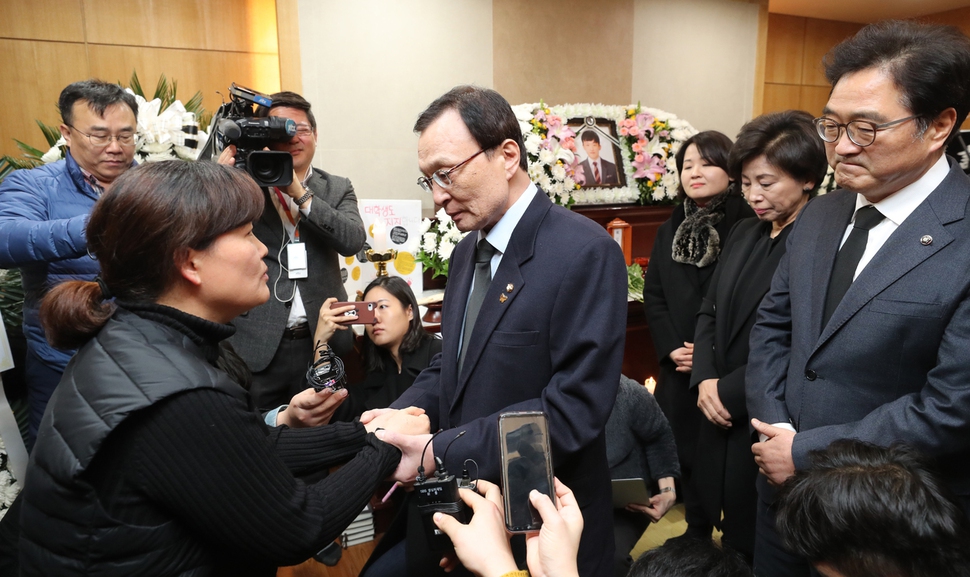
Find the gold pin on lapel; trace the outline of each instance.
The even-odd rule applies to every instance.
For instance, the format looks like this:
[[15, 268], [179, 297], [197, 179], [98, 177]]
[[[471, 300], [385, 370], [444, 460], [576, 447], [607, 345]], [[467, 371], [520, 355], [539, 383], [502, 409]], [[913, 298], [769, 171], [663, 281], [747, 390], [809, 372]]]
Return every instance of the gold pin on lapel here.
[[514, 288], [513, 284], [509, 283], [506, 288], [506, 292], [510, 293], [512, 292]]
[[505, 294], [501, 294], [499, 298], [500, 303], [503, 303], [507, 301], [508, 299], [508, 298]]

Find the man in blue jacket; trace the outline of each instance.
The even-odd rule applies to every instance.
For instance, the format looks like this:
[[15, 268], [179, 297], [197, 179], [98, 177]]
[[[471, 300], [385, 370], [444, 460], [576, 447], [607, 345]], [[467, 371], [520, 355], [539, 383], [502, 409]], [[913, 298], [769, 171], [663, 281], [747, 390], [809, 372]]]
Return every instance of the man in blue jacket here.
[[30, 170], [15, 171], [0, 184], [0, 268], [21, 268], [25, 296], [23, 329], [27, 340], [26, 378], [28, 387], [30, 438], [31, 446], [48, 401], [74, 351], [55, 349], [48, 344], [39, 321], [38, 309], [41, 299], [52, 286], [67, 280], [91, 280], [100, 272], [97, 262], [88, 256], [85, 228], [90, 211], [102, 192], [110, 187], [117, 177], [132, 166], [135, 149], [137, 106], [134, 96], [124, 91], [120, 86], [93, 79], [70, 84], [61, 92], [58, 104], [63, 123], [59, 127], [68, 147], [65, 159]]

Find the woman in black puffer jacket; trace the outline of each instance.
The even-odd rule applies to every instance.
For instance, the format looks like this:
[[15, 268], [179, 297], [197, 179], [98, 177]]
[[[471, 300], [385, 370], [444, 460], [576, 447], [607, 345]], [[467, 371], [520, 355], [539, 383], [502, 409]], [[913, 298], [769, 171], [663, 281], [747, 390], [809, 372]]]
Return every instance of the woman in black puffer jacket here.
[[[87, 226], [88, 246], [102, 267], [98, 282], [69, 282], [52, 289], [41, 307], [49, 337], [58, 345], [80, 346], [49, 404], [31, 458], [23, 491], [20, 557], [23, 575], [274, 575], [276, 566], [300, 563], [324, 547], [345, 529], [367, 502], [378, 482], [393, 472], [402, 452], [376, 438], [369, 428], [386, 427], [427, 432], [427, 418], [418, 415], [364, 428], [358, 421], [305, 429], [267, 428], [241, 385], [246, 370], [221, 342], [234, 332], [230, 320], [267, 299], [265, 248], [250, 232], [264, 205], [259, 189], [242, 171], [213, 164], [172, 161], [139, 166], [120, 177], [95, 206]], [[341, 470], [310, 485], [296, 477], [345, 462]]]

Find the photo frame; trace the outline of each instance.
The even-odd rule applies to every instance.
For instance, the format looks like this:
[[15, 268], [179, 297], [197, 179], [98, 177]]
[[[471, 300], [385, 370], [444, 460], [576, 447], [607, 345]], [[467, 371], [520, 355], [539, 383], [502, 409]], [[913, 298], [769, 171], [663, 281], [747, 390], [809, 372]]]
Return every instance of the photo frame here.
[[618, 134], [616, 120], [588, 116], [581, 118], [570, 118], [566, 124], [575, 131], [576, 153], [585, 181], [579, 185], [582, 190], [591, 190], [615, 188], [623, 188], [627, 186], [626, 173]]

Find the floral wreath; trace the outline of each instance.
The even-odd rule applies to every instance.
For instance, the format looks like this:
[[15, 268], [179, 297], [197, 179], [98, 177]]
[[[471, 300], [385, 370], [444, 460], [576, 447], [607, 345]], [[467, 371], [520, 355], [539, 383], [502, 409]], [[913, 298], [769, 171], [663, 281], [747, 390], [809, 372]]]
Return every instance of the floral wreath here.
[[[679, 179], [673, 159], [680, 146], [697, 131], [687, 122], [670, 113], [638, 105], [625, 107], [596, 104], [575, 104], [548, 106], [541, 101], [537, 104], [523, 104], [512, 107], [522, 129], [530, 176], [556, 203], [569, 207], [576, 204], [630, 203], [649, 204], [670, 204], [676, 201]], [[567, 125], [570, 119], [587, 117], [600, 118], [615, 121], [620, 135], [621, 163], [629, 186], [603, 189], [581, 189], [584, 178], [576, 152], [575, 132]]]

